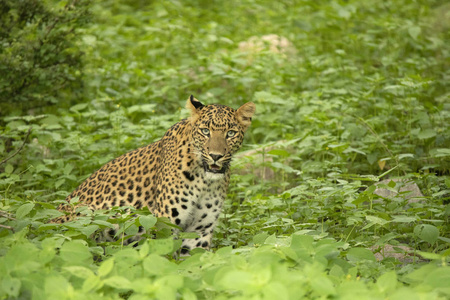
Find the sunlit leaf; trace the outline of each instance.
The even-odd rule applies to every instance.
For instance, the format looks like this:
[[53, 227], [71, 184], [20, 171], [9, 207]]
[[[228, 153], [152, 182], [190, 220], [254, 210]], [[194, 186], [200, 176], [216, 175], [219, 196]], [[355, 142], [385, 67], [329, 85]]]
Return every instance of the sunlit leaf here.
[[386, 293], [388, 291], [392, 291], [396, 288], [397, 284], [397, 276], [395, 271], [390, 271], [380, 276], [377, 280], [376, 284], [378, 288], [382, 293]]
[[122, 276], [113, 276], [103, 280], [104, 284], [116, 289], [127, 289], [131, 288], [131, 282], [126, 278]]
[[148, 230], [156, 224], [157, 220], [157, 218], [151, 215], [141, 215], [140, 217], [139, 215], [139, 220], [140, 224], [144, 227], [145, 230]]
[[104, 277], [109, 274], [112, 270], [114, 266], [114, 259], [109, 259], [105, 261], [103, 261], [98, 270], [98, 274], [100, 277]]
[[68, 263], [73, 264], [86, 262], [88, 260], [92, 257], [91, 253], [89, 251], [88, 247], [77, 241], [67, 241], [69, 242], [65, 242], [61, 248], [60, 253], [61, 258]]

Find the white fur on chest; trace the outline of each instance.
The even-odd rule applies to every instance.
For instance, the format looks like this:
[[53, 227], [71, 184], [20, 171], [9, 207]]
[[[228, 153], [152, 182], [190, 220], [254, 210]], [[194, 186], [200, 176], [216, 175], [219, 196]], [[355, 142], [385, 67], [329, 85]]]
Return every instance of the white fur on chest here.
[[192, 183], [193, 189], [189, 189], [194, 193], [187, 195], [188, 203], [188, 209], [182, 210], [182, 214], [180, 216], [182, 220], [181, 224], [185, 231], [198, 231], [215, 227], [216, 222], [221, 210], [222, 205], [226, 195], [226, 180], [224, 174], [216, 174], [207, 172], [205, 175], [205, 180], [199, 178]]

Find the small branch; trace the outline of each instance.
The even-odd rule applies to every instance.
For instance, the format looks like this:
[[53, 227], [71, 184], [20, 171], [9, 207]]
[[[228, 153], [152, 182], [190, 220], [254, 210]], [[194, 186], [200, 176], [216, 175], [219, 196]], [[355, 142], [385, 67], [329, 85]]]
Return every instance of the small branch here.
[[23, 143], [19, 149], [9, 157], [1, 161], [0, 164], [1, 165], [5, 163], [19, 153], [23, 148], [26, 143], [31, 132], [32, 127], [30, 127], [24, 140]]
[[11, 230], [13, 233], [15, 232], [13, 227], [0, 224], [0, 228], [3, 228]]
[[351, 116], [359, 121], [374, 135], [378, 141], [383, 147], [390, 156], [395, 160], [397, 165], [399, 165], [399, 162], [397, 156], [392, 153], [388, 147], [383, 141], [374, 129], [362, 118], [357, 116], [351, 115], [349, 116]]
[[8, 213], [3, 211], [2, 211], [0, 211], [0, 216], [4, 217], [10, 220], [17, 220]]
[[398, 165], [398, 162], [395, 156], [390, 150], [380, 137], [375, 131], [365, 120], [360, 117], [356, 116], [353, 116], [369, 129], [369, 130], [376, 138], [391, 157], [395, 159]]

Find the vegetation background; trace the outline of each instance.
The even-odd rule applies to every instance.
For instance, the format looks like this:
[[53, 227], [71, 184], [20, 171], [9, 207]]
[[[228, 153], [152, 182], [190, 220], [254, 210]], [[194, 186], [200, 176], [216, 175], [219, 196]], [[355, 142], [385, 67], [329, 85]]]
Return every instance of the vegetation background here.
[[[450, 295], [450, 228], [449, 224], [450, 164], [450, 43], [450, 4], [441, 0], [349, 1], [330, 0], [236, 1], [174, 1], [0, 0], [0, 299], [337, 299], [448, 299]], [[214, 240], [215, 248], [210, 252], [199, 251], [181, 261], [173, 257], [180, 243], [172, 237], [169, 223], [142, 210], [139, 217], [108, 218], [123, 210], [83, 212], [86, 216], [61, 226], [46, 223], [60, 213], [55, 209], [77, 185], [104, 163], [126, 152], [158, 140], [171, 125], [188, 115], [182, 106], [191, 93], [205, 103], [221, 103], [235, 108], [247, 101], [256, 102], [257, 114], [246, 138], [246, 152], [236, 158], [229, 194]], [[149, 236], [134, 247], [121, 245], [121, 241], [97, 243], [90, 236], [117, 223], [123, 236], [135, 235], [139, 226], [145, 226]], [[421, 192], [412, 196], [407, 190], [414, 183]]]

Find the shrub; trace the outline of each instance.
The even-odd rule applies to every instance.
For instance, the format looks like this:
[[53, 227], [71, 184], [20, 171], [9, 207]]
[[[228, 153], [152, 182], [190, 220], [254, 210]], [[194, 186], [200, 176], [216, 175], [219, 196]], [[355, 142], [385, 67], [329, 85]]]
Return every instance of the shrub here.
[[73, 95], [70, 97], [65, 96], [64, 99], [73, 99], [82, 92], [82, 57], [83, 53], [78, 43], [77, 30], [88, 22], [90, 0], [55, 1], [21, 0], [0, 0], [0, 88], [0, 99], [4, 112], [10, 111], [12, 107], [25, 109], [39, 107], [60, 102], [62, 93]]

